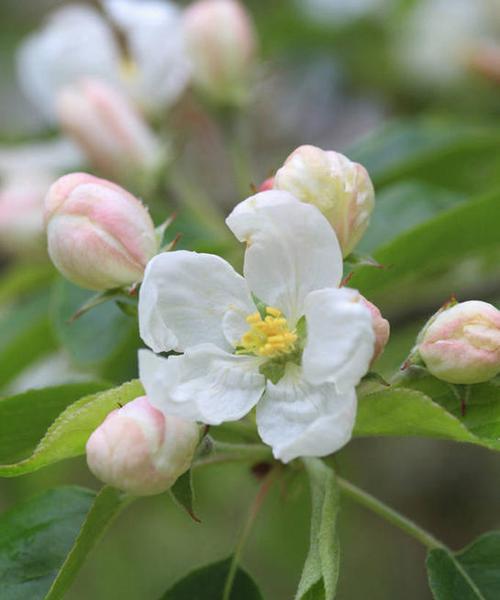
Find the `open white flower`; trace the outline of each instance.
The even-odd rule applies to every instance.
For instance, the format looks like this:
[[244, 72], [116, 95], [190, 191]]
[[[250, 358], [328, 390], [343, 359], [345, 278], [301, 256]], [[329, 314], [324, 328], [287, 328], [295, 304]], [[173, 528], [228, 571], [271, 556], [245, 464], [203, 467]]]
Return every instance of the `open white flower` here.
[[[190, 75], [189, 63], [185, 50], [181, 22], [181, 10], [172, 3], [155, 0], [104, 0], [103, 7], [109, 16], [109, 22], [97, 10], [82, 4], [71, 5], [58, 9], [51, 14], [44, 27], [29, 36], [20, 47], [17, 57], [18, 77], [24, 92], [49, 122], [56, 122], [55, 104], [58, 92], [64, 87], [86, 77], [101, 78], [111, 85], [120, 86], [140, 105], [148, 110], [155, 110], [171, 105], [184, 90]], [[124, 56], [116, 34], [117, 30], [121, 33], [127, 47], [128, 55]]]
[[298, 456], [323, 456], [337, 450], [350, 439], [356, 412], [356, 386], [367, 370], [374, 351], [374, 335], [369, 311], [360, 301], [357, 291], [338, 287], [342, 276], [342, 255], [334, 231], [317, 208], [301, 202], [287, 192], [268, 191], [257, 194], [238, 205], [227, 219], [227, 224], [239, 240], [247, 243], [243, 278], [226, 262], [218, 256], [182, 251], [161, 254], [152, 259], [147, 267], [139, 302], [140, 333], [143, 339], [156, 353], [173, 350], [184, 354], [163, 358], [147, 350], [140, 351], [139, 359], [141, 380], [153, 405], [169, 414], [214, 425], [241, 418], [256, 405], [257, 426], [262, 439], [272, 447], [275, 457], [286, 462]]

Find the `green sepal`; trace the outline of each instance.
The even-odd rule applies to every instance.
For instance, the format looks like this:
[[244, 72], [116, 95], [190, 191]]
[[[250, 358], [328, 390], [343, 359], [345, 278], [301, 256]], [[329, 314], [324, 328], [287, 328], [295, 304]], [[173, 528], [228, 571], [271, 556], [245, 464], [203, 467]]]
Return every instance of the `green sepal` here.
[[286, 367], [286, 361], [279, 361], [274, 360], [266, 362], [259, 367], [259, 372], [263, 375], [275, 385], [281, 380], [284, 375]]
[[190, 469], [178, 478], [170, 490], [170, 494], [178, 506], [187, 512], [187, 513], [195, 522], [200, 523], [201, 521], [196, 514], [194, 507], [195, 497], [192, 478], [192, 470]]
[[256, 294], [251, 293], [252, 299], [262, 319], [265, 319], [266, 315], [267, 315], [266, 311], [267, 305], [255, 295]]

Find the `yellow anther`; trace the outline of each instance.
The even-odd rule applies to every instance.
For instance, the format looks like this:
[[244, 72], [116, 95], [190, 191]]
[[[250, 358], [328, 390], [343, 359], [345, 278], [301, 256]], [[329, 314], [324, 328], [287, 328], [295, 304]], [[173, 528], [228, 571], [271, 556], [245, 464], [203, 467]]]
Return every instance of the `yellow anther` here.
[[268, 342], [273, 343], [279, 342], [283, 342], [285, 340], [285, 336], [281, 334], [280, 335], [276, 335], [268, 337]]
[[249, 324], [253, 324], [257, 323], [262, 320], [261, 319], [259, 312], [256, 312], [246, 317], [246, 322]]
[[246, 321], [250, 327], [248, 331], [243, 335], [238, 345], [239, 346], [238, 353], [252, 354], [268, 358], [272, 358], [288, 354], [294, 351], [297, 338], [295, 331], [290, 331], [287, 320], [283, 317], [282, 313], [279, 309], [272, 307], [266, 307], [264, 320], [259, 312], [254, 313], [246, 317]]

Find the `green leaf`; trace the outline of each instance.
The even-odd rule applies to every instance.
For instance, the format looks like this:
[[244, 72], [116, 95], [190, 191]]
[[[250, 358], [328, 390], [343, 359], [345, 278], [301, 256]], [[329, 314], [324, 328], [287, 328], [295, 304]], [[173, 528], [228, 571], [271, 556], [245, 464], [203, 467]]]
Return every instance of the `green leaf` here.
[[307, 556], [295, 600], [332, 600], [335, 595], [339, 572], [339, 545], [336, 524], [339, 507], [339, 492], [336, 482], [334, 472], [319, 459], [303, 459], [308, 474], [311, 490], [312, 508], [309, 552]]
[[491, 186], [491, 182], [498, 181], [498, 172], [500, 165], [500, 157], [497, 151], [500, 140], [500, 129], [490, 124], [473, 125], [448, 119], [427, 119], [399, 120], [384, 126], [346, 153], [350, 158], [359, 162], [367, 168], [377, 188], [399, 181], [416, 179], [453, 190], [477, 193], [482, 185], [485, 191]]
[[137, 350], [139, 343], [137, 321], [124, 314], [114, 302], [108, 302], [95, 307], [72, 322], [72, 316], [93, 297], [93, 293], [79, 288], [60, 278], [54, 287], [52, 316], [54, 326], [58, 339], [71, 356], [75, 363], [84, 368], [93, 368], [102, 376], [117, 381], [135, 376]]
[[103, 536], [106, 530], [119, 513], [133, 498], [111, 487], [107, 486], [100, 491], [95, 500], [70, 551], [61, 567], [44, 600], [59, 600], [63, 598], [65, 593], [70, 587], [90, 552]]
[[498, 600], [500, 596], [500, 531], [486, 533], [463, 550], [457, 553], [452, 553], [446, 549], [434, 549], [429, 552], [426, 562], [429, 582], [435, 600]]
[[404, 232], [417, 226], [456, 206], [467, 199], [465, 195], [428, 184], [416, 181], [405, 181], [390, 186], [377, 193], [377, 199], [374, 212], [371, 218], [370, 226], [357, 247], [357, 251], [370, 253], [382, 245], [386, 244], [400, 235]]
[[49, 294], [44, 291], [18, 304], [8, 307], [0, 318], [0, 389], [7, 385], [19, 373], [37, 359], [55, 350], [58, 347], [53, 335], [48, 316]]
[[6, 398], [0, 399], [0, 463], [15, 462], [26, 458], [31, 455], [36, 446], [58, 415], [74, 402], [82, 397], [105, 389], [109, 386], [102, 382], [83, 382], [42, 389], [32, 390]]
[[[195, 570], [179, 581], [168, 591], [159, 600], [221, 600], [224, 587], [231, 563], [231, 558], [224, 560]], [[229, 600], [263, 600], [262, 595], [252, 578], [242, 569], [238, 568]]]
[[500, 193], [496, 192], [480, 199], [464, 203], [406, 232], [374, 253], [374, 258], [387, 268], [380, 270], [363, 267], [355, 271], [350, 284], [375, 303], [395, 312], [424, 301], [441, 302], [453, 292], [459, 294], [473, 282], [489, 279], [500, 274], [500, 237], [497, 232], [500, 219]]
[[[84, 454], [87, 440], [90, 435], [111, 411], [143, 394], [143, 389], [139, 381], [135, 380], [113, 389], [100, 392], [86, 396], [70, 405], [59, 415], [48, 429], [30, 456], [14, 464], [7, 464], [0, 466], [0, 476], [9, 477], [17, 476], [32, 472], [53, 463], [69, 458]], [[18, 423], [16, 430], [20, 428]]]
[[405, 387], [394, 386], [389, 389], [368, 394], [360, 398], [354, 434], [358, 436], [412, 436], [427, 437], [473, 443], [495, 450], [500, 450], [500, 383], [496, 381], [470, 386], [468, 397], [466, 414], [463, 418], [460, 413], [461, 400], [455, 387], [440, 381], [430, 375], [404, 382]]
[[55, 270], [51, 264], [30, 264], [15, 264], [6, 271], [2, 271], [0, 283], [0, 305], [12, 302], [42, 287], [52, 281], [55, 275]]
[[91, 490], [69, 486], [48, 490], [0, 515], [0, 599], [5, 600], [42, 600], [47, 592], [58, 571], [75, 540], [95, 497]]
[[181, 475], [170, 489], [170, 493], [176, 503], [179, 506], [186, 511], [193, 520], [197, 522], [201, 522], [195, 513], [194, 504], [194, 500], [195, 500], [191, 469], [190, 469]]

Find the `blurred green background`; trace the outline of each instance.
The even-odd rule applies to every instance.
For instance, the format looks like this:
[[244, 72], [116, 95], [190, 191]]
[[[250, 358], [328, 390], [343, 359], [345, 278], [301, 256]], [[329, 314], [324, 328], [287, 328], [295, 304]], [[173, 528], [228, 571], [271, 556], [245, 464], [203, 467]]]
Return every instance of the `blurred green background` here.
[[[417, 0], [340, 1], [332, 0], [256, 0], [246, 3], [255, 18], [261, 42], [262, 61], [252, 101], [245, 119], [245, 143], [251, 157], [251, 174], [255, 185], [276, 169], [293, 148], [305, 142], [341, 151], [366, 165], [376, 184], [379, 204], [363, 246], [368, 252], [391, 240], [397, 234], [477, 196], [500, 189], [500, 127], [500, 64], [481, 55], [482, 48], [500, 44], [500, 22], [467, 16], [467, 2], [435, 2], [450, 19], [437, 18]], [[174, 581], [195, 567], [230, 554], [249, 503], [259, 484], [243, 466], [210, 466], [194, 475], [202, 524], [192, 523], [165, 495], [137, 502], [118, 518], [85, 565], [68, 597], [73, 600], [155, 599]], [[463, 546], [483, 531], [500, 528], [500, 460], [495, 452], [436, 440], [386, 439], [356, 439], [334, 457], [338, 472], [417, 521], [455, 549]], [[425, 552], [417, 543], [364, 510], [345, 502], [341, 514], [342, 563], [338, 599], [343, 600], [421, 600], [430, 597], [424, 567]], [[393, 325], [392, 339], [376, 370], [389, 377], [405, 358], [424, 319], [454, 292], [463, 300], [473, 296], [499, 304], [499, 255], [489, 251], [485, 257], [462, 256], [453, 270], [448, 263], [439, 271], [428, 265], [394, 291], [390, 286], [378, 291], [374, 299]], [[242, 562], [261, 584], [267, 600], [291, 600], [299, 578], [308, 543], [309, 500], [306, 482], [300, 479], [274, 489], [260, 514]], [[17, 45], [59, 1], [3, 0], [0, 6], [0, 141], [4, 144], [46, 135], [43, 128], [15, 83], [14, 53]], [[5, 509], [41, 489], [64, 482], [99, 487], [79, 458], [18, 479], [0, 481], [0, 509]], [[215, 161], [222, 160], [217, 152], [209, 153], [188, 147], [186, 156], [201, 185], [217, 191], [225, 211], [240, 198]], [[104, 376], [119, 381], [134, 376], [134, 363], [121, 354]], [[427, 46], [435, 39], [434, 57]], [[496, 14], [495, 2], [484, 4]]]

